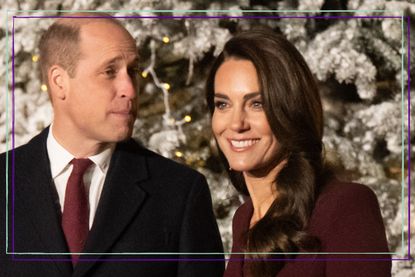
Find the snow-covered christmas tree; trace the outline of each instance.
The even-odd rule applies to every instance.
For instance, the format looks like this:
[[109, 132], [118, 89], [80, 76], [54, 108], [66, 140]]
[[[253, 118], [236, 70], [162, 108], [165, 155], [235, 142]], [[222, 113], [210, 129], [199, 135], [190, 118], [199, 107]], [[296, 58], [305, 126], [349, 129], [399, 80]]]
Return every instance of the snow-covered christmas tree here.
[[[290, 1], [232, 0], [225, 3], [213, 1], [176, 1], [132, 0], [126, 1], [70, 0], [5, 1], [1, 5], [3, 16], [0, 31], [0, 45], [5, 50], [0, 57], [0, 81], [2, 88], [0, 95], [0, 152], [10, 149], [13, 141], [17, 148], [51, 123], [52, 111], [45, 85], [41, 83], [38, 72], [39, 57], [37, 46], [41, 33], [50, 25], [53, 19], [41, 17], [48, 15], [59, 16], [75, 10], [106, 11], [114, 16], [138, 16], [142, 18], [124, 18], [120, 19], [138, 42], [141, 60], [140, 77], [140, 109], [133, 136], [143, 144], [165, 156], [186, 164], [198, 170], [206, 176], [211, 189], [214, 207], [227, 253], [231, 249], [231, 217], [242, 201], [229, 182], [219, 160], [210, 130], [210, 121], [204, 99], [204, 84], [210, 64], [226, 42], [234, 33], [260, 26], [267, 26], [284, 35], [302, 52], [319, 82], [325, 113], [325, 132], [324, 141], [328, 159], [337, 164], [340, 173], [355, 181], [369, 185], [377, 194], [381, 207], [391, 252], [397, 252], [396, 257], [406, 257], [408, 238], [415, 239], [414, 231], [408, 233], [408, 212], [414, 215], [415, 209], [413, 203], [408, 211], [408, 175], [415, 176], [413, 156], [408, 168], [408, 154], [414, 152], [415, 136], [413, 120], [409, 123], [415, 112], [415, 98], [408, 99], [408, 37], [414, 47], [415, 40], [407, 34], [414, 22], [415, 5], [402, 1], [368, 0], [350, 1], [308, 0]], [[393, 276], [415, 276], [415, 270], [410, 262], [394, 262]], [[14, 141], [12, 137], [12, 99], [14, 99]], [[410, 57], [410, 71], [413, 76], [415, 59]], [[18, 16], [42, 16], [38, 18], [23, 18]], [[198, 18], [184, 18], [180, 16], [198, 16]], [[11, 75], [14, 64], [14, 81]], [[257, 16], [249, 19], [243, 16]], [[415, 251], [412, 243], [411, 252]]]

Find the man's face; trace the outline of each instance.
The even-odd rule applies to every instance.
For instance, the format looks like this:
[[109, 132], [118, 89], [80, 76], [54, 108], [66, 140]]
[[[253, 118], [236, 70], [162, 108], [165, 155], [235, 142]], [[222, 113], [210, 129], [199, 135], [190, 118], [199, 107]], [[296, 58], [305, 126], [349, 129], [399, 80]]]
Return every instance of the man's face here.
[[65, 118], [70, 122], [66, 123], [77, 136], [88, 141], [99, 143], [117, 142], [130, 137], [137, 112], [136, 94], [137, 82], [137, 51], [135, 42], [125, 30], [114, 24], [103, 21], [89, 23], [81, 26], [79, 44], [81, 55], [76, 67], [75, 76], [68, 81], [68, 91], [65, 106]]

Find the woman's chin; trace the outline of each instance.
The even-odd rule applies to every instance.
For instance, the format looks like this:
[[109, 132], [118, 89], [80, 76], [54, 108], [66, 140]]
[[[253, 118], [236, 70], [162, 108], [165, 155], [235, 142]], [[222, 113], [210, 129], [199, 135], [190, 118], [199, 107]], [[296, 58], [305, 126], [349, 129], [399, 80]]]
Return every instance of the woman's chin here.
[[254, 168], [250, 165], [245, 164], [241, 163], [230, 163], [229, 166], [232, 171], [238, 171], [240, 172], [249, 171], [253, 169]]

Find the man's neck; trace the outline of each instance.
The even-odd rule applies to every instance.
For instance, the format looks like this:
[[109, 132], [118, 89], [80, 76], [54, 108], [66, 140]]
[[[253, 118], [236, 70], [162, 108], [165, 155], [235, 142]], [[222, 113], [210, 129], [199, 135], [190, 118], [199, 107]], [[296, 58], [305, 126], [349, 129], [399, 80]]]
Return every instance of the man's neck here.
[[61, 127], [59, 124], [53, 123], [51, 127], [52, 134], [56, 141], [64, 148], [76, 158], [85, 158], [96, 155], [104, 150], [109, 147], [110, 147], [111, 143], [105, 143], [93, 141], [83, 138], [73, 133], [67, 131], [65, 127]]

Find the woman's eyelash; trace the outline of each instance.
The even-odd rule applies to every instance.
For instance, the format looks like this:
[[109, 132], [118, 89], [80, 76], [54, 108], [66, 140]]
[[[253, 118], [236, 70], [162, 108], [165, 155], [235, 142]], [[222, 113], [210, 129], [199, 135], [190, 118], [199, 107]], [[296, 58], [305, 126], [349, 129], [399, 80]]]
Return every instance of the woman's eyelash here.
[[262, 100], [254, 100], [252, 103], [252, 105], [258, 107], [262, 107], [263, 103]]
[[225, 108], [227, 104], [226, 102], [222, 101], [215, 101], [214, 104], [216, 108], [221, 109]]

